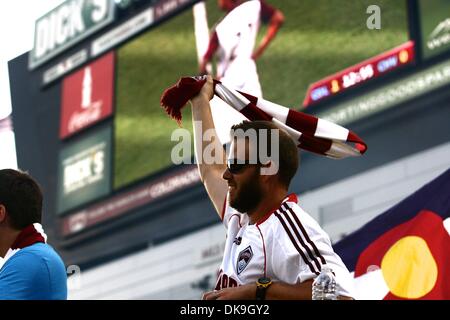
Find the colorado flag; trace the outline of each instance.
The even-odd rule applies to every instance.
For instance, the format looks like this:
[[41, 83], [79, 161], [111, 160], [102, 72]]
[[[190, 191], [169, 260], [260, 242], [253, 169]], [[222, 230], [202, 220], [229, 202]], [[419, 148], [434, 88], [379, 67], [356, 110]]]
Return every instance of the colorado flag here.
[[396, 205], [338, 243], [334, 247], [350, 271], [354, 271], [355, 283], [359, 299], [450, 299], [450, 168], [447, 171]]

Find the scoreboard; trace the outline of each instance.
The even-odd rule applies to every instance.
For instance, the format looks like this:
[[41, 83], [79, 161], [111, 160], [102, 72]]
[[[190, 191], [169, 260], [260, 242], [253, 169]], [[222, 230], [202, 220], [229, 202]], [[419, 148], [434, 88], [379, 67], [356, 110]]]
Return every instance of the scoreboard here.
[[[46, 225], [54, 225], [53, 234], [63, 242], [109, 220], [128, 214], [132, 211], [199, 182], [199, 178], [194, 166], [171, 167], [165, 162], [165, 170], [156, 169], [121, 183], [115, 183], [116, 168], [121, 165], [117, 153], [126, 154], [129, 150], [122, 150], [120, 123], [128, 117], [119, 110], [129, 110], [128, 101], [122, 102], [137, 83], [127, 83], [123, 86], [117, 75], [130, 67], [123, 64], [127, 61], [118, 57], [122, 51], [118, 48], [182, 13], [190, 14], [189, 9], [199, 0], [135, 0], [125, 1], [103, 0], [67, 0], [36, 21], [34, 47], [25, 57], [26, 63], [20, 57], [10, 63], [12, 98], [14, 107], [13, 116], [16, 125], [19, 162], [19, 166], [37, 177], [45, 192]], [[135, 165], [129, 162], [122, 170], [122, 176], [127, 176]], [[157, 102], [145, 107], [163, 113]], [[142, 139], [152, 139], [152, 128]], [[136, 128], [131, 127], [127, 132], [134, 132]], [[129, 145], [130, 141], [126, 140], [123, 145]], [[172, 129], [166, 124], [168, 133]], [[152, 93], [160, 95], [162, 91]], [[29, 109], [31, 103], [36, 105]]]

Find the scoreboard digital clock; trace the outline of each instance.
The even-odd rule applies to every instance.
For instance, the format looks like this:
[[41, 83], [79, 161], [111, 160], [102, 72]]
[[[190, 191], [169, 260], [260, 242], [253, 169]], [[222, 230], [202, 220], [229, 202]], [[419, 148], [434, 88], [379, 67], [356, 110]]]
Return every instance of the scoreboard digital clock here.
[[314, 83], [309, 87], [303, 103], [304, 108], [317, 102], [326, 98], [337, 94], [342, 91], [391, 71], [414, 61], [414, 41], [409, 41], [404, 44], [393, 49], [371, 58], [337, 73]]

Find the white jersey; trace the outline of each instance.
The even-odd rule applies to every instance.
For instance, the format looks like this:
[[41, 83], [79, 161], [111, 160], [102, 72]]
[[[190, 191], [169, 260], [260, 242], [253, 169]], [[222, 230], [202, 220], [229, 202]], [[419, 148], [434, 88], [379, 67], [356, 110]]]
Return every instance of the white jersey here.
[[230, 287], [256, 282], [258, 278], [265, 276], [277, 281], [294, 284], [315, 278], [320, 272], [322, 266], [326, 264], [334, 271], [338, 285], [338, 294], [353, 297], [353, 284], [351, 275], [339, 256], [333, 251], [329, 237], [314, 219], [299, 207], [296, 196], [292, 193], [282, 203], [280, 207], [269, 213], [256, 224], [249, 224], [248, 216], [237, 211], [229, 206], [227, 200], [224, 206], [223, 215], [223, 222], [228, 231], [223, 259], [215, 289]]
[[[260, 1], [255, 0], [245, 2], [232, 10], [216, 27], [215, 31], [219, 42], [219, 47], [217, 69], [218, 76], [223, 84], [231, 88], [251, 94], [258, 97], [262, 97], [262, 91], [258, 76], [256, 64], [252, 57], [253, 52], [260, 24], [261, 8], [262, 6]], [[222, 144], [227, 144], [230, 140], [230, 132], [231, 126], [248, 119], [233, 108], [229, 108], [223, 100], [215, 96], [210, 102], [212, 114], [215, 126], [219, 139]]]
[[256, 39], [260, 25], [260, 21], [261, 5], [260, 1], [247, 1], [235, 8], [217, 25], [216, 30], [220, 46], [219, 53], [219, 59], [217, 67], [217, 72], [224, 84], [235, 89], [249, 93], [255, 96], [262, 96], [261, 88], [257, 72], [256, 65], [252, 57]]

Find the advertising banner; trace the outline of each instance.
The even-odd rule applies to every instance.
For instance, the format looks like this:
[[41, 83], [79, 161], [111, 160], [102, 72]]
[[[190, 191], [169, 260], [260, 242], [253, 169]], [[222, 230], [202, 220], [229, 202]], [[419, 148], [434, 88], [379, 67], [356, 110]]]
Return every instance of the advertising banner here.
[[29, 55], [29, 69], [32, 70], [44, 63], [58, 54], [84, 39], [96, 31], [113, 22], [114, 18], [114, 0], [67, 0], [60, 5], [37, 20], [35, 26], [34, 46]]
[[450, 49], [450, 2], [447, 0], [420, 0], [419, 5], [420, 25], [422, 40], [422, 50], [423, 58], [426, 59], [430, 58]]
[[81, 69], [63, 80], [62, 93], [60, 131], [60, 138], [63, 139], [111, 115], [113, 111], [114, 71], [114, 53], [111, 52], [99, 59]]
[[77, 206], [105, 195], [109, 193], [111, 189], [111, 143], [112, 129], [108, 126], [92, 132], [88, 135], [69, 144], [61, 150], [59, 157], [57, 211], [60, 214]]
[[63, 219], [61, 225], [61, 232], [64, 236], [68, 236], [83, 230], [87, 228], [120, 216], [126, 215], [138, 207], [149, 204], [159, 199], [194, 185], [200, 182], [197, 168], [194, 164], [184, 167], [179, 171], [165, 175], [155, 181], [149, 182], [134, 188], [126, 192], [118, 194], [75, 212]]
[[369, 93], [332, 106], [329, 110], [317, 114], [316, 116], [341, 125], [346, 125], [352, 122], [371, 115], [396, 106], [400, 104], [447, 85], [450, 83], [450, 60], [445, 61], [421, 71], [374, 90]]

